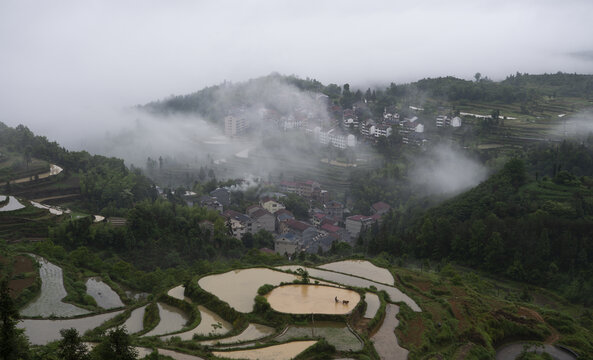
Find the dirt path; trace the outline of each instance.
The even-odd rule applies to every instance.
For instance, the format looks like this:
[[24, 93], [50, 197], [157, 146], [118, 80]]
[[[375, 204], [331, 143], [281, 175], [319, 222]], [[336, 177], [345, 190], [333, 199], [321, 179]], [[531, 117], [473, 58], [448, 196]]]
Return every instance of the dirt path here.
[[385, 318], [379, 330], [372, 336], [371, 340], [373, 343], [377, 352], [382, 360], [405, 360], [408, 356], [408, 350], [405, 349], [399, 346], [397, 338], [394, 332], [395, 328], [399, 325], [399, 321], [396, 317], [399, 311], [399, 307], [397, 305], [387, 304]]
[[67, 198], [80, 196], [80, 194], [68, 194], [64, 195], [61, 195], [43, 198], [36, 199], [32, 200], [39, 203], [45, 202], [43, 201], [62, 199]]

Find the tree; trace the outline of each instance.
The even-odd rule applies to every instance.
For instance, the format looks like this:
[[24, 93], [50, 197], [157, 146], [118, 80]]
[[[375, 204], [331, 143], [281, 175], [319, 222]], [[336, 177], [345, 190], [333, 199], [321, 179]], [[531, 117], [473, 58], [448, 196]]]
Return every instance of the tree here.
[[19, 315], [14, 303], [9, 293], [8, 281], [5, 277], [0, 283], [0, 360], [25, 359], [29, 359], [29, 346], [27, 338], [23, 335], [23, 330], [15, 328], [19, 319]]
[[475, 81], [478, 82], [480, 81], [481, 77], [481, 73], [479, 72], [477, 72], [474, 76]]
[[131, 345], [130, 338], [125, 328], [117, 327], [106, 335], [103, 340], [93, 351], [93, 358], [99, 360], [133, 360], [137, 359], [138, 353], [136, 349]]
[[31, 162], [33, 149], [32, 149], [31, 145], [27, 145], [24, 150], [24, 158], [27, 170], [29, 169], [29, 165]]
[[60, 330], [61, 338], [58, 348], [58, 354], [61, 359], [66, 360], [89, 360], [90, 356], [87, 351], [87, 349], [80, 336], [78, 332], [75, 328], [65, 329]]

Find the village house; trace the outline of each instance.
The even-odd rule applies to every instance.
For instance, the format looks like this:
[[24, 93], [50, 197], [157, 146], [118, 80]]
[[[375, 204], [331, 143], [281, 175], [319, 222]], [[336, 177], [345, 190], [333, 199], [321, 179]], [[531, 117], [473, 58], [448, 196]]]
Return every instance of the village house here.
[[250, 217], [252, 218], [256, 225], [258, 230], [263, 229], [270, 232], [275, 232], [276, 219], [274, 215], [263, 209], [261, 209], [251, 213]]
[[352, 215], [354, 216], [347, 217], [345, 225], [347, 230], [352, 238], [357, 238], [361, 232], [365, 230], [372, 225], [374, 221], [373, 217], [361, 215]]
[[269, 212], [273, 214], [282, 209], [285, 209], [285, 206], [273, 199], [269, 198], [262, 198], [259, 203], [261, 207], [262, 207]]
[[338, 201], [332, 200], [323, 205], [323, 209], [325, 214], [329, 216], [340, 220], [341, 218], [342, 220], [343, 216], [344, 205]]
[[224, 206], [229, 206], [231, 203], [231, 191], [225, 188], [217, 188], [209, 193], [210, 196], [216, 198], [217, 201]]
[[291, 255], [295, 254], [296, 252], [300, 251], [300, 245], [297, 238], [295, 234], [291, 233], [286, 233], [280, 235], [274, 239], [274, 251], [279, 254], [282, 255], [286, 254]]
[[370, 210], [371, 214], [377, 214], [382, 215], [390, 211], [391, 206], [389, 205], [384, 202], [378, 202], [373, 204], [372, 203]]
[[216, 211], [220, 213], [222, 213], [224, 209], [223, 205], [219, 202], [216, 198], [205, 195], [199, 198], [199, 203], [201, 207], [205, 207], [209, 210]]
[[228, 210], [223, 213], [223, 215], [227, 220], [227, 225], [229, 226], [234, 237], [240, 240], [244, 234], [253, 232], [253, 222], [251, 218], [246, 215], [233, 210]]

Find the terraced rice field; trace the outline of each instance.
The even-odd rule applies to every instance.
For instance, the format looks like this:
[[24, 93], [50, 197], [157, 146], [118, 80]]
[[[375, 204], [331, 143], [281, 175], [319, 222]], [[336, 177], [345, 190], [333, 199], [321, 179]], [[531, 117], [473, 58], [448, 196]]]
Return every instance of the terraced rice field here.
[[199, 304], [198, 309], [200, 311], [201, 319], [200, 323], [195, 328], [185, 332], [177, 334], [173, 334], [161, 337], [162, 340], [166, 340], [174, 337], [178, 337], [185, 341], [192, 340], [194, 335], [211, 336], [223, 335], [232, 330], [232, 325], [213, 312]]
[[142, 336], [155, 336], [167, 334], [175, 332], [181, 330], [186, 324], [188, 320], [188, 316], [184, 312], [177, 308], [163, 303], [157, 303], [159, 311], [160, 321], [158, 325], [153, 329], [147, 333]]
[[198, 343], [205, 346], [222, 345], [226, 345], [247, 342], [255, 341], [266, 337], [272, 335], [275, 331], [275, 329], [264, 325], [250, 323], [246, 329], [238, 335], [230, 337], [213, 340], [198, 341]]
[[316, 343], [316, 341], [296, 341], [283, 344], [260, 348], [256, 349], [231, 351], [224, 352], [220, 351], [213, 352], [213, 355], [218, 357], [231, 359], [268, 360], [290, 360]]
[[87, 293], [94, 298], [98, 306], [105, 309], [111, 309], [125, 306], [121, 300], [118, 294], [105, 283], [98, 278], [89, 278], [86, 283]]
[[[25, 207], [26, 206], [22, 204], [13, 196], [9, 196], [8, 203], [3, 206], [0, 207], [0, 212], [6, 212], [15, 211], [21, 209]], [[5, 197], [4, 199], [0, 199], [1, 201], [5, 201]]]
[[121, 309], [120, 311], [73, 319], [58, 320], [40, 319], [27, 319], [20, 321], [17, 325], [18, 328], [25, 329], [25, 334], [29, 339], [30, 343], [34, 345], [43, 345], [61, 338], [60, 331], [61, 329], [75, 328], [81, 335], [87, 331], [96, 328], [106, 321], [111, 319], [123, 312]]
[[295, 265], [289, 265], [277, 267], [278, 269], [295, 271], [300, 268], [306, 269], [311, 277], [317, 278], [349, 286], [354, 286], [364, 288], [370, 288], [370, 286], [374, 286], [379, 290], [383, 290], [387, 292], [392, 302], [405, 302], [413, 311], [420, 312], [421, 310], [415, 301], [395, 287], [353, 276], [315, 268], [311, 268]]
[[360, 301], [360, 296], [357, 292], [350, 290], [328, 286], [316, 285], [295, 284], [281, 286], [274, 289], [265, 296], [273, 309], [279, 312], [294, 314], [321, 314], [344, 315], [350, 313]]
[[406, 360], [408, 355], [408, 351], [400, 346], [394, 332], [395, 328], [399, 325], [399, 320], [395, 317], [399, 311], [399, 307], [397, 305], [387, 304], [385, 318], [380, 328], [371, 338], [375, 348], [380, 357], [381, 360]]
[[187, 301], [188, 303], [192, 303], [192, 300], [184, 295], [185, 288], [182, 284], [178, 286], [173, 288], [168, 291], [167, 295], [177, 299]]
[[368, 293], [365, 293], [365, 302], [367, 303], [367, 307], [365, 311], [364, 317], [367, 318], [373, 318], [377, 312], [380, 306], [380, 301], [379, 297], [375, 294], [370, 292], [366, 292]]
[[393, 276], [387, 269], [376, 266], [370, 262], [365, 260], [345, 260], [326, 264], [319, 266], [319, 268], [356, 276], [392, 286], [395, 284]]
[[41, 266], [39, 272], [42, 283], [40, 295], [20, 311], [21, 316], [33, 317], [37, 316], [46, 317], [54, 316], [63, 317], [71, 317], [79, 315], [88, 314], [89, 311], [68, 303], [60, 301], [67, 295], [63, 282], [63, 274], [61, 268], [49, 262], [42, 257], [34, 256]]
[[239, 312], [248, 313], [253, 311], [254, 299], [257, 294], [257, 290], [264, 284], [278, 285], [283, 282], [291, 282], [297, 278], [297, 276], [265, 268], [251, 268], [249, 269], [233, 270], [225, 273], [207, 276], [200, 279], [198, 283], [203, 289], [215, 295], [221, 300], [226, 302]]
[[280, 335], [273, 339], [280, 342], [287, 341], [298, 338], [309, 337], [326, 339], [328, 343], [336, 347], [336, 350], [341, 351], [358, 351], [363, 348], [363, 344], [360, 340], [344, 323], [330, 322], [315, 322], [315, 326], [290, 326]]
[[129, 334], [133, 334], [141, 331], [144, 329], [143, 320], [144, 315], [147, 305], [146, 305], [132, 311], [129, 318], [125, 322], [123, 325], [126, 329]]

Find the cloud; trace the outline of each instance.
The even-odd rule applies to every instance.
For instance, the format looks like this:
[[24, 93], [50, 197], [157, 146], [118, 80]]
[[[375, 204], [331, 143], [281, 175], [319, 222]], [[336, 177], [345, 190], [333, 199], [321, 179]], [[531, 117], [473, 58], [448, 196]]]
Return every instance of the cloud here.
[[414, 165], [410, 171], [410, 182], [421, 189], [421, 193], [428, 195], [454, 195], [477, 185], [486, 179], [488, 172], [486, 168], [479, 162], [471, 158], [465, 153], [460, 150], [443, 144], [432, 147], [426, 155], [415, 160]]

